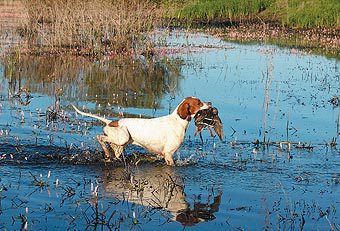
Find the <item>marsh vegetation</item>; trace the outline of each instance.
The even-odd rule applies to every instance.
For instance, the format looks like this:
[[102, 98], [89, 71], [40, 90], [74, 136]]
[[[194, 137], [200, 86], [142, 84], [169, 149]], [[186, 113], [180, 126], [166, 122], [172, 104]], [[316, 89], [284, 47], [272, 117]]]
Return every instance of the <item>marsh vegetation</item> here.
[[310, 51], [320, 47], [322, 51], [337, 55], [339, 51], [339, 43], [338, 38], [340, 22], [339, 14], [340, 4], [337, 0], [318, 1], [272, 0], [261, 0], [251, 1], [247, 0], [219, 1], [200, 0], [196, 1], [142, 1], [138, 0], [120, 1], [99, 0], [83, 1], [69, 1], [65, 0], [51, 1], [37, 1], [33, 0], [13, 1], [7, 0], [0, 4], [4, 12], [2, 22], [3, 26], [1, 35], [3, 49], [10, 47], [9, 52], [15, 52], [35, 54], [52, 54], [57, 55], [66, 54], [88, 56], [93, 58], [106, 57], [112, 58], [123, 55], [138, 58], [141, 54], [150, 58], [155, 54], [154, 47], [156, 42], [150, 39], [150, 34], [155, 28], [166, 27], [202, 28], [211, 33], [233, 41], [252, 41], [271, 42], [277, 44], [286, 44], [296, 47], [303, 47]]
[[22, 12], [17, 13], [22, 16], [13, 19], [19, 21], [16, 25], [16, 29], [21, 39], [12, 42], [21, 44], [16, 48], [21, 52], [39, 54], [53, 54], [58, 55], [66, 53], [93, 57], [104, 56], [115, 56], [121, 54], [127, 54], [131, 55], [142, 51], [149, 48], [146, 35], [145, 33], [153, 29], [157, 22], [159, 14], [154, 4], [146, 1], [133, 0], [129, 1], [110, 1], [106, 0], [80, 1], [68, 1], [64, 0], [52, 1], [45, 1], [25, 0], [10, 2], [10, 4], [15, 4], [11, 11], [18, 9], [18, 5], [22, 6]]

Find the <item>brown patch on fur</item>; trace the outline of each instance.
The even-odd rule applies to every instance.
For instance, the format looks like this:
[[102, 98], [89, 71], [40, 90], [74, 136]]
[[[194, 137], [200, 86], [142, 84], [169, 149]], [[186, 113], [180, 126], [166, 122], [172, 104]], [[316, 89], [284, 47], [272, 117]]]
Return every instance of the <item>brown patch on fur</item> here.
[[177, 110], [178, 115], [183, 119], [192, 119], [187, 117], [189, 117], [197, 113], [203, 105], [203, 104], [199, 99], [191, 97], [187, 97], [179, 106]]
[[119, 125], [119, 121], [118, 120], [114, 120], [112, 121], [107, 125], [110, 127], [118, 127]]

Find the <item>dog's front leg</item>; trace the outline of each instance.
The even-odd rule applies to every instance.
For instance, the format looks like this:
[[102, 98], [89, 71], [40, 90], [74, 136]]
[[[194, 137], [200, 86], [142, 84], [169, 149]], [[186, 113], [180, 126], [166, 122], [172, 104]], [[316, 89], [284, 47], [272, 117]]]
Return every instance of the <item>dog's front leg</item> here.
[[109, 144], [114, 153], [115, 157], [118, 158], [119, 158], [122, 153], [123, 153], [124, 147], [124, 146], [113, 144], [115, 143], [110, 142]]
[[175, 164], [173, 158], [173, 153], [165, 153], [164, 156], [165, 161], [167, 165], [172, 166], [176, 165]]

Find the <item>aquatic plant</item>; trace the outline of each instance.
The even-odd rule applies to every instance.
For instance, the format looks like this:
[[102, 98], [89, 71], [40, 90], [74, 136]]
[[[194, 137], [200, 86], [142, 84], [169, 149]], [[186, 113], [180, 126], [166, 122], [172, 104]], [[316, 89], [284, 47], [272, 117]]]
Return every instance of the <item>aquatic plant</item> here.
[[269, 108], [270, 94], [272, 85], [273, 77], [273, 67], [272, 60], [268, 65], [266, 73], [263, 73], [264, 85], [264, 92], [263, 113], [263, 143], [264, 143], [268, 142], [269, 144], [270, 137], [267, 137], [268, 130], [267, 129], [267, 117]]

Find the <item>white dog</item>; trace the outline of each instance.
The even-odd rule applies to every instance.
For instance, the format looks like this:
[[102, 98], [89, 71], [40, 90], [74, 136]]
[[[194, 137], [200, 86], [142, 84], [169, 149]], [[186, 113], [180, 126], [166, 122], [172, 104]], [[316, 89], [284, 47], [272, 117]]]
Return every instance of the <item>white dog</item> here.
[[205, 109], [211, 107], [211, 103], [203, 103], [198, 98], [192, 97], [187, 97], [177, 106], [173, 113], [169, 115], [161, 117], [149, 119], [133, 118], [125, 118], [117, 120], [110, 120], [91, 114], [80, 111], [73, 105], [74, 109], [80, 114], [98, 119], [106, 123], [106, 125], [103, 129], [105, 135], [98, 135], [97, 138], [103, 149], [105, 154], [105, 161], [108, 162], [112, 161], [109, 149], [110, 146], [117, 158], [121, 155], [125, 146], [129, 144], [135, 144], [164, 157], [167, 165], [174, 165], [173, 156], [174, 152], [179, 148], [183, 141], [185, 136], [185, 132], [191, 120], [199, 110]]

